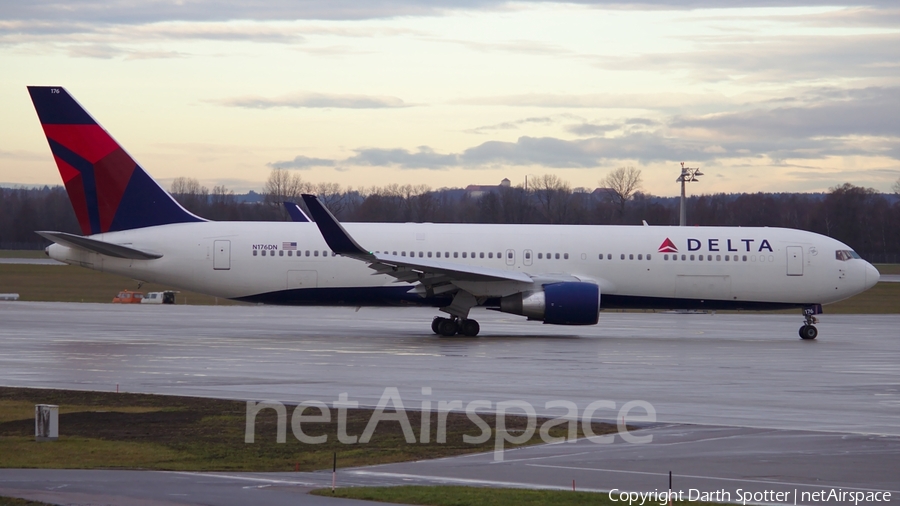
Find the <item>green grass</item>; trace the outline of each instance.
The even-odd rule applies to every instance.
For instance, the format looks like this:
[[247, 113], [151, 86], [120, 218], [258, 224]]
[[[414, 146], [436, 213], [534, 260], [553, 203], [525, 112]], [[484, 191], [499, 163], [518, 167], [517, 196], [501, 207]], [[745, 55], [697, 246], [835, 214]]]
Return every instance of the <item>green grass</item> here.
[[[98, 302], [109, 303], [122, 289], [138, 290], [136, 280], [112, 274], [100, 272], [76, 266], [65, 265], [0, 264], [0, 293], [18, 293], [22, 301]], [[176, 304], [207, 305], [228, 305], [241, 304], [234, 301], [181, 290], [176, 296]], [[161, 291], [175, 288], [155, 283], [146, 283], [139, 290], [145, 293], [153, 291]]]
[[[277, 418], [273, 409], [262, 410], [256, 420], [255, 443], [245, 444], [246, 402], [224, 400], [122, 393], [89, 392], [0, 387], [0, 468], [37, 468], [82, 469], [115, 468], [198, 471], [308, 471], [331, 468], [333, 455], [336, 451], [339, 467], [351, 467], [436, 458], [493, 450], [494, 437], [482, 444], [466, 444], [462, 435], [478, 435], [482, 431], [463, 413], [449, 413], [447, 420], [447, 444], [436, 444], [437, 416], [432, 413], [430, 444], [407, 443], [398, 422], [380, 422], [370, 442], [364, 444], [344, 445], [337, 440], [337, 411], [332, 409], [332, 423], [306, 424], [303, 429], [309, 436], [328, 435], [327, 443], [314, 445], [301, 443], [293, 436], [288, 419], [286, 443], [276, 443]], [[34, 404], [59, 404], [59, 442], [34, 442]], [[369, 410], [358, 409], [347, 412], [347, 434], [361, 435], [373, 413]], [[406, 412], [418, 441], [421, 422], [420, 412]], [[506, 417], [510, 432], [525, 428], [525, 418]], [[596, 423], [593, 429], [597, 435], [616, 432], [615, 426]], [[565, 436], [565, 427], [556, 427], [550, 432], [553, 437]], [[496, 421], [492, 416], [481, 416], [493, 428]], [[542, 443], [536, 434], [527, 444]], [[289, 419], [294, 408], [288, 406]], [[317, 409], [306, 414], [318, 414]]]
[[0, 506], [51, 506], [47, 503], [39, 502], [16, 498], [8, 497], [0, 497]]
[[0, 250], [0, 258], [49, 258], [43, 250]]
[[[406, 504], [436, 506], [541, 506], [551, 504], [555, 506], [577, 506], [586, 505], [609, 506], [620, 506], [625, 503], [611, 501], [607, 493], [601, 493], [554, 490], [540, 490], [501, 488], [489, 488], [458, 486], [398, 486], [394, 487], [367, 487], [339, 488], [332, 494], [331, 489], [318, 489], [310, 492], [314, 495]], [[690, 504], [696, 506], [709, 506], [721, 503], [674, 501], [674, 504]]]
[[885, 274], [896, 275], [900, 274], [900, 264], [873, 264], [881, 274]]

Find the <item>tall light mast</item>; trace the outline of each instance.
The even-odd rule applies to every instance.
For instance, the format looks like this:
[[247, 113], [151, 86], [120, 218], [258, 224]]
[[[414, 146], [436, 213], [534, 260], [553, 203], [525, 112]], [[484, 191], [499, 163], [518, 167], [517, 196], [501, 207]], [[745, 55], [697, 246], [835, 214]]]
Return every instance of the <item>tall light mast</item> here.
[[698, 177], [703, 175], [698, 168], [693, 168], [685, 167], [685, 163], [681, 161], [681, 174], [675, 181], [681, 183], [680, 217], [680, 226], [686, 226], [686, 207], [685, 184], [688, 182], [698, 182]]

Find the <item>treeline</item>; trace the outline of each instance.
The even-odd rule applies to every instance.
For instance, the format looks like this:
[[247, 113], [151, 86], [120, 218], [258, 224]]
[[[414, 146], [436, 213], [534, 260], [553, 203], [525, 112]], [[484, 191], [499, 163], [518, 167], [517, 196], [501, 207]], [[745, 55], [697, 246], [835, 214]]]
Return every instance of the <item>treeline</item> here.
[[[352, 190], [333, 183], [315, 185], [304, 181], [298, 175], [283, 171], [273, 171], [259, 202], [247, 202], [224, 187], [216, 187], [211, 191], [193, 180], [180, 178], [171, 187], [173, 196], [194, 214], [216, 221], [285, 221], [289, 219], [281, 204], [284, 199], [301, 203], [301, 193], [316, 193], [340, 220], [352, 222], [441, 222], [476, 223], [622, 224], [639, 225], [645, 220], [652, 225], [677, 225], [679, 218], [679, 198], [653, 196], [635, 191], [623, 196], [613, 188], [591, 192], [575, 190], [556, 176], [546, 176], [529, 181], [529, 188], [509, 186], [488, 187], [479, 195], [457, 188], [433, 190], [425, 185], [392, 185]], [[900, 197], [847, 183], [822, 194], [766, 193], [701, 195], [688, 198], [688, 225], [715, 226], [763, 226], [797, 228], [830, 236], [847, 243], [866, 258], [876, 262], [900, 262]], [[0, 189], [0, 249], [43, 248], [48, 243], [32, 232], [36, 230], [56, 230], [81, 233], [63, 187], [39, 189]]]

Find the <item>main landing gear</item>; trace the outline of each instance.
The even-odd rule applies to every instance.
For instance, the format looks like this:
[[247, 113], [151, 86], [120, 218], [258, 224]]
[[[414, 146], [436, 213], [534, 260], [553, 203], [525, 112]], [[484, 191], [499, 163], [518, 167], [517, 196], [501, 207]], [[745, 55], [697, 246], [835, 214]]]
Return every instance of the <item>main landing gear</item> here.
[[460, 334], [469, 337], [476, 337], [480, 330], [480, 326], [476, 320], [470, 319], [461, 319], [455, 316], [450, 318], [439, 317], [435, 317], [432, 323], [432, 329], [434, 333], [444, 337], [451, 337]]
[[815, 308], [804, 308], [803, 312], [805, 321], [805, 323], [799, 330], [799, 335], [802, 340], [812, 340], [816, 339], [818, 332], [814, 324], [818, 322], [814, 315], [818, 313]]

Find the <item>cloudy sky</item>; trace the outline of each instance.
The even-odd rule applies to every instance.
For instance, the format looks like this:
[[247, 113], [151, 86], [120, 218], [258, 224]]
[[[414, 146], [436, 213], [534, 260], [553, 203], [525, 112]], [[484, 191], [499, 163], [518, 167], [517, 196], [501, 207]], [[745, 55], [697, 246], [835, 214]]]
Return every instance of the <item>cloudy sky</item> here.
[[630, 165], [643, 169], [646, 191], [661, 195], [676, 195], [679, 161], [700, 167], [706, 175], [693, 192], [820, 191], [845, 181], [886, 191], [900, 176], [900, 5], [894, 0], [874, 0], [863, 5], [825, 0], [743, 1], [677, 0], [624, 4], [600, 0], [566, 3], [477, 0], [269, 0], [34, 0], [0, 3], [0, 183], [58, 184], [59, 177], [27, 94], [26, 85], [62, 85], [163, 185], [179, 176], [195, 177], [208, 186], [223, 184], [239, 192], [260, 188], [273, 166], [296, 170], [311, 182], [336, 182], [353, 187], [424, 182], [434, 188], [496, 183], [505, 176], [518, 185], [528, 175], [554, 173], [576, 186], [593, 187], [613, 168]]

